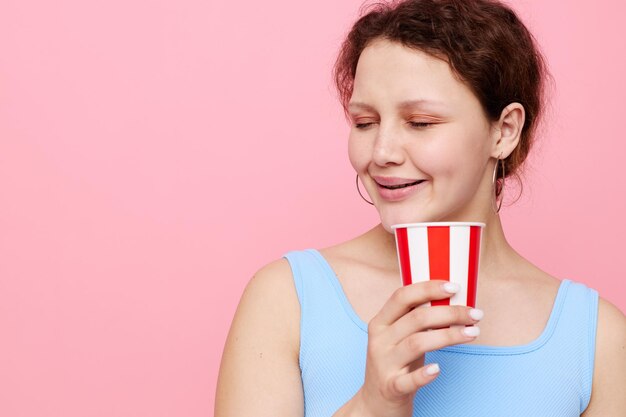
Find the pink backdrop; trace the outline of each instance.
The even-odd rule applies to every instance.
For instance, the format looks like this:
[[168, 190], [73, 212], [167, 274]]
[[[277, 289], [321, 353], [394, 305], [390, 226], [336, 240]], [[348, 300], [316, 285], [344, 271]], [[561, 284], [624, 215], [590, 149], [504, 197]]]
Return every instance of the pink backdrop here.
[[[254, 271], [289, 250], [326, 246], [349, 238], [374, 226], [378, 216], [358, 197], [346, 150], [347, 127], [332, 91], [330, 71], [340, 40], [356, 15], [360, 0], [239, 2], [188, 0], [115, 0], [95, 2], [76, 0], [4, 0], [0, 5], [0, 343], [0, 415], [9, 417], [212, 416], [217, 371], [225, 338], [241, 292]], [[576, 2], [521, 0], [513, 2], [543, 45], [557, 83], [550, 128], [540, 140], [530, 166], [524, 197], [515, 205], [502, 210], [507, 237], [522, 254], [548, 272], [588, 284], [626, 311], [626, 294], [622, 268], [626, 173], [621, 167], [626, 147], [623, 132], [626, 61], [623, 48], [625, 7], [621, 1]]]

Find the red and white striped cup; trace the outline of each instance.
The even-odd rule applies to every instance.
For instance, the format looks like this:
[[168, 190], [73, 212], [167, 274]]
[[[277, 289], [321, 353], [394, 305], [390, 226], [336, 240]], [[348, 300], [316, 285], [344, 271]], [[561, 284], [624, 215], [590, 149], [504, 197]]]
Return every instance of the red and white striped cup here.
[[459, 284], [461, 290], [450, 298], [442, 300], [433, 300], [429, 305], [460, 305], [476, 307], [476, 294], [482, 230], [486, 224], [474, 222], [433, 222], [425, 223], [400, 224], [392, 226], [395, 233], [397, 250], [403, 286], [433, 279], [446, 280]]

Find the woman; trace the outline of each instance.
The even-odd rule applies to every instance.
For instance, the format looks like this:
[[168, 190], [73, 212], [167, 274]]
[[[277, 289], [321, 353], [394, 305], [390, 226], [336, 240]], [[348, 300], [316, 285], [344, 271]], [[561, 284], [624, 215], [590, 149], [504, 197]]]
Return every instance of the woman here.
[[[382, 222], [362, 236], [326, 249], [293, 252], [261, 269], [250, 282], [242, 297], [227, 341], [219, 376], [215, 416], [531, 416], [626, 416], [626, 352], [626, 320], [621, 312], [584, 285], [550, 276], [523, 258], [507, 243], [498, 214], [506, 179], [516, 175], [529, 152], [543, 107], [543, 88], [547, 71], [532, 36], [511, 9], [496, 1], [412, 0], [377, 5], [355, 23], [343, 46], [334, 71], [342, 103], [352, 125], [349, 140], [349, 158]], [[447, 298], [457, 290], [438, 280], [399, 288], [399, 273], [392, 224], [436, 221], [477, 221], [485, 223], [480, 264], [477, 309], [457, 306], [422, 306], [432, 300]]]

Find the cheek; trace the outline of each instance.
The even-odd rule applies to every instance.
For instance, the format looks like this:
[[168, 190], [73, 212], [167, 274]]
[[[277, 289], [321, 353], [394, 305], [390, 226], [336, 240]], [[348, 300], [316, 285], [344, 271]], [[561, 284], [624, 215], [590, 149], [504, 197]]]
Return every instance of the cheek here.
[[365, 142], [351, 136], [348, 141], [348, 151], [350, 163], [357, 172], [361, 172], [367, 169], [371, 153], [368, 150]]
[[480, 172], [484, 162], [488, 156], [488, 139], [482, 130], [469, 128], [465, 125], [465, 130], [456, 128], [439, 137], [428, 146], [421, 149], [422, 158], [420, 160], [425, 170], [430, 170], [435, 175], [463, 183], [470, 181]]
[[423, 141], [420, 143], [407, 145], [407, 154], [410, 158], [411, 163], [420, 173], [435, 179], [441, 180], [454, 175], [459, 163], [463, 160], [458, 157], [453, 145], [454, 141], [446, 136], [441, 136], [429, 141]]
[[479, 163], [482, 158], [476, 153], [457, 153], [453, 154], [443, 162], [443, 160], [439, 168], [439, 174], [441, 178], [447, 179], [454, 185], [460, 188], [464, 188], [475, 181], [477, 178]]

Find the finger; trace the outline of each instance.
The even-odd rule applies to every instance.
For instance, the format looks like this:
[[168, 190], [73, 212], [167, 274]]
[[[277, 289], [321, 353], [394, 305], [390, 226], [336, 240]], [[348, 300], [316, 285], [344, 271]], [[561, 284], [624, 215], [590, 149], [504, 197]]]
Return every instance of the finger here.
[[419, 389], [434, 380], [440, 373], [439, 365], [435, 363], [421, 367], [412, 372], [398, 376], [394, 382], [394, 388], [397, 392], [398, 395], [409, 395], [414, 393]]
[[425, 331], [413, 334], [407, 337], [393, 349], [391, 357], [393, 362], [392, 366], [400, 367], [401, 368], [409, 364], [426, 353], [449, 346], [463, 343], [467, 343], [475, 339], [480, 333], [479, 327], [475, 326], [468, 327], [462, 326], [456, 327]]
[[399, 343], [405, 338], [414, 333], [420, 332], [425, 330], [434, 329], [446, 328], [452, 325], [469, 325], [478, 323], [483, 315], [481, 310], [463, 306], [433, 306], [435, 307], [415, 308], [400, 318], [391, 326], [392, 330], [391, 343]]
[[426, 303], [432, 300], [436, 300], [448, 298], [455, 294], [459, 289], [458, 285], [445, 280], [428, 280], [430, 281], [421, 282], [398, 288], [387, 301], [383, 306], [379, 313], [372, 319], [372, 324], [385, 326], [390, 325], [415, 307]]

